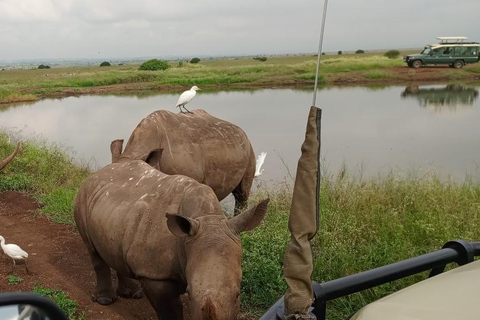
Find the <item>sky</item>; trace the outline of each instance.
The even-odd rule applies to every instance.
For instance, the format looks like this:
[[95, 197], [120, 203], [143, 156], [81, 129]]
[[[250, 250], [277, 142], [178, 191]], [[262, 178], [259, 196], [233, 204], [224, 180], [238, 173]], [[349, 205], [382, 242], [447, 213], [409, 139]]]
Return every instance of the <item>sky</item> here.
[[[26, 59], [71, 58], [90, 58], [185, 57], [234, 56], [239, 55], [312, 53], [317, 51], [322, 18], [323, 0], [153, 0], [0, 0], [0, 61]], [[437, 36], [467, 36], [473, 41], [480, 41], [479, 0], [404, 0], [400, 1], [382, 0], [329, 0], [323, 50], [328, 52], [385, 49], [417, 48], [435, 42]]]

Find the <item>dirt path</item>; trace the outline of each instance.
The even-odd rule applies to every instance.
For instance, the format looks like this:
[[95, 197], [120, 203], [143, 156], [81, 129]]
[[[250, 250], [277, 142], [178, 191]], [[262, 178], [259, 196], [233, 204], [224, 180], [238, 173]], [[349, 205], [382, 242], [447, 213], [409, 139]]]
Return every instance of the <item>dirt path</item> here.
[[16, 243], [29, 253], [29, 267], [31, 274], [27, 274], [23, 265], [16, 266], [14, 274], [24, 279], [21, 283], [14, 285], [8, 283], [8, 273], [11, 269], [12, 262], [5, 254], [0, 254], [0, 292], [25, 291], [30, 291], [38, 284], [51, 289], [59, 289], [68, 293], [71, 299], [78, 301], [81, 311], [85, 311], [88, 319], [156, 319], [155, 313], [146, 298], [134, 300], [120, 298], [113, 305], [104, 307], [90, 301], [90, 296], [94, 289], [94, 273], [84, 245], [80, 237], [71, 226], [50, 223], [44, 216], [38, 213], [39, 204], [26, 194], [12, 191], [0, 192], [0, 234], [6, 238], [6, 243]]

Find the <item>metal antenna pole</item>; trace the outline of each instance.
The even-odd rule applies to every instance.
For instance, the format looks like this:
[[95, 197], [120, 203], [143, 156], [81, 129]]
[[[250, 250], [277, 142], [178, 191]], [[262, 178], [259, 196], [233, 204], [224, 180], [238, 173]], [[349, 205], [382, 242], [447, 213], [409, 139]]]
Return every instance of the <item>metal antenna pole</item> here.
[[312, 106], [316, 106], [316, 97], [318, 81], [320, 64], [322, 50], [323, 40], [324, 31], [325, 27], [326, 17], [327, 10], [328, 0], [324, 0], [324, 8], [322, 22], [320, 37], [319, 44], [318, 55], [317, 60], [317, 64], [315, 78], [315, 82], [313, 95], [313, 99]]

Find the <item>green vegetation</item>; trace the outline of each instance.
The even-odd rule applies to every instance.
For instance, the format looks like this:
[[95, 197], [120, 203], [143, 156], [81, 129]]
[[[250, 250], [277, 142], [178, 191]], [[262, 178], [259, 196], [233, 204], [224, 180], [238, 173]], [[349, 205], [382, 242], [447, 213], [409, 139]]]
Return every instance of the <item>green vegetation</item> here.
[[258, 61], [263, 62], [267, 61], [267, 57], [261, 56], [263, 57], [254, 57], [253, 59]]
[[69, 298], [68, 294], [62, 290], [58, 290], [46, 288], [40, 285], [37, 285], [32, 292], [49, 298], [53, 300], [57, 305], [67, 316], [68, 320], [82, 320], [86, 319], [86, 315], [83, 311], [81, 314], [78, 310], [79, 309], [78, 302]]
[[111, 66], [110, 62], [106, 61], [103, 61], [100, 65], [100, 67], [110, 67]]
[[50, 67], [51, 66], [47, 65], [40, 64], [37, 69], [50, 69]]
[[8, 284], [11, 285], [15, 285], [21, 283], [24, 279], [22, 277], [13, 275], [9, 275], [8, 278]]
[[[336, 176], [324, 172], [321, 188], [321, 211], [320, 230], [313, 242], [315, 261], [314, 280], [322, 282], [374, 268], [441, 248], [446, 241], [461, 238], [471, 242], [480, 239], [480, 180], [471, 177], [462, 183], [439, 179], [435, 174], [392, 174], [367, 180], [353, 177], [344, 169]], [[271, 200], [266, 219], [259, 228], [242, 235], [243, 257], [242, 309], [259, 315], [284, 294], [286, 286], [282, 276], [283, 255], [290, 236], [287, 227], [292, 190], [286, 186], [259, 191], [254, 196], [252, 203], [269, 196]], [[22, 190], [30, 193], [46, 206], [43, 210], [53, 221], [73, 224], [72, 205], [78, 187], [89, 174], [88, 169], [74, 165], [66, 150], [40, 142], [25, 142], [18, 156], [0, 173], [0, 190]], [[344, 319], [367, 303], [425, 277], [425, 275], [418, 275], [345, 298], [336, 300], [328, 304], [329, 319]], [[5, 158], [15, 147], [8, 143], [5, 135], [0, 135], [0, 158]]]
[[341, 51], [336, 52], [339, 54], [337, 55], [342, 55], [344, 53]]
[[200, 62], [201, 60], [199, 58], [195, 57], [196, 58], [192, 58], [190, 61], [190, 63], [195, 64]]
[[[165, 70], [151, 71], [151, 66], [149, 60], [142, 65], [117, 65], [106, 68], [91, 67], [59, 68], [40, 70], [4, 70], [0, 79], [0, 103], [6, 103], [32, 101], [45, 97], [68, 95], [74, 92], [78, 94], [85, 93], [95, 93], [98, 86], [107, 86], [123, 84], [142, 90], [165, 88], [176, 90], [175, 85], [183, 88], [189, 87], [194, 83], [198, 85], [220, 87], [234, 84], [238, 87], [245, 85], [266, 86], [270, 84], [313, 84], [317, 58], [309, 54], [294, 56], [268, 57], [267, 61], [260, 63], [250, 58], [218, 60], [205, 60], [200, 64], [185, 63], [177, 61], [173, 62], [171, 66], [165, 61], [161, 62], [162, 68], [170, 67]], [[368, 73], [372, 71], [385, 71], [382, 69], [407, 66], [399, 59], [389, 59], [382, 53], [370, 53], [352, 54], [325, 55], [322, 60], [321, 77], [321, 82], [328, 84], [348, 78], [350, 83], [361, 82], [366, 77], [381, 82], [384, 78], [372, 78]], [[476, 65], [469, 65], [462, 69], [454, 72], [459, 79], [474, 79], [476, 73], [480, 73], [480, 68]], [[396, 81], [411, 81], [411, 75], [396, 76]], [[122, 86], [111, 87], [112, 92], [118, 92], [122, 90]], [[445, 80], [445, 72], [438, 72], [437, 76], [441, 76]], [[354, 75], [346, 74], [355, 71]], [[411, 52], [402, 52], [403, 55]]]
[[169, 67], [169, 63], [163, 60], [153, 59], [145, 62], [139, 67], [139, 70], [158, 71], [156, 70], [167, 70]]
[[363, 54], [366, 52], [364, 50], [360, 49], [359, 49], [355, 51], [355, 54]]
[[[52, 221], [59, 223], [73, 223], [73, 201], [76, 195], [76, 192], [81, 183], [88, 175], [90, 171], [84, 166], [79, 166], [73, 163], [72, 157], [68, 155], [67, 151], [58, 146], [50, 145], [43, 141], [23, 142], [22, 144], [20, 154], [3, 170], [0, 176], [0, 191], [7, 190], [16, 190], [29, 192], [38, 200], [46, 206], [41, 209]], [[0, 133], [0, 158], [4, 159], [9, 153], [13, 151], [14, 147], [7, 142], [7, 136]]]
[[400, 51], [396, 50], [390, 50], [388, 51], [383, 55], [391, 59], [394, 59], [399, 57], [400, 55]]

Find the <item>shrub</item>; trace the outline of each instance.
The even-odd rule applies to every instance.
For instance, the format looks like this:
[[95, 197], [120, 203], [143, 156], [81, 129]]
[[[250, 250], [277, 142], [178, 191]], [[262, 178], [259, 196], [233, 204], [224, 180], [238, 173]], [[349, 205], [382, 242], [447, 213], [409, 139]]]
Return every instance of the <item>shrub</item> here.
[[38, 69], [50, 69], [50, 66], [48, 65], [44, 65], [42, 64], [38, 66]]
[[194, 63], [192, 64], [199, 63], [201, 60], [199, 58], [195, 57], [196, 58], [192, 58], [190, 61], [190, 63]]
[[164, 61], [165, 60], [152, 59], [145, 62], [140, 66], [139, 70], [147, 70], [152, 71], [161, 70], [165, 70], [169, 68], [169, 66], [168, 62]]
[[356, 52], [355, 50], [355, 54], [361, 54], [365, 53], [365, 51], [360, 49], [359, 48]]
[[387, 58], [394, 59], [400, 56], [400, 52], [397, 50], [390, 50], [388, 51], [384, 54]]
[[322, 51], [321, 55], [325, 55], [327, 53], [323, 52]]
[[338, 55], [342, 55], [343, 52], [342, 51], [338, 51]]
[[112, 65], [108, 62], [106, 61], [103, 61], [100, 65], [100, 67], [107, 67]]
[[267, 61], [267, 57], [255, 57], [252, 59], [263, 62]]

